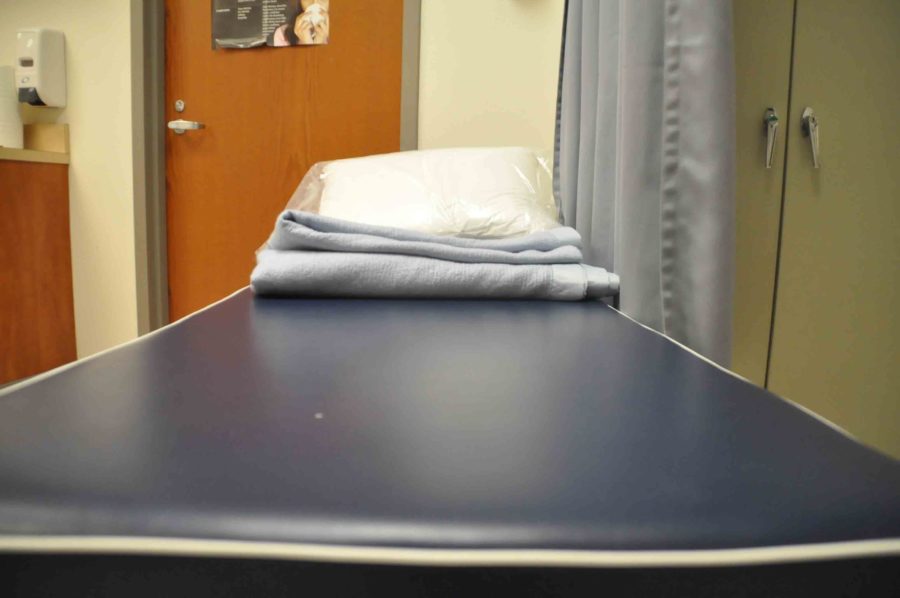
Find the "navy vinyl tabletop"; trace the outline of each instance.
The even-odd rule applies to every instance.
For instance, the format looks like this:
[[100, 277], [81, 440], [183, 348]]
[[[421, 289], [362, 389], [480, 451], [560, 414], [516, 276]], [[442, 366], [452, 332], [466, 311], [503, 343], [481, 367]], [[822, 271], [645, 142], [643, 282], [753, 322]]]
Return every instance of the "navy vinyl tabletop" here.
[[900, 538], [900, 463], [851, 439], [788, 402], [723, 371], [599, 302], [349, 300], [261, 299], [246, 291], [143, 339], [0, 395], [0, 537], [137, 537], [427, 549], [515, 549], [597, 551], [682, 551], [806, 545]]

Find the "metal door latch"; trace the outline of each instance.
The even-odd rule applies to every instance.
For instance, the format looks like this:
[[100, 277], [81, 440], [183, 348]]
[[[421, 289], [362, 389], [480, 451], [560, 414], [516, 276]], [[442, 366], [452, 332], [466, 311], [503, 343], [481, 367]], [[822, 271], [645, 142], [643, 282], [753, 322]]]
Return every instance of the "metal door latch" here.
[[766, 144], [765, 169], [771, 169], [774, 153], [779, 119], [773, 107], [766, 108], [764, 119], [764, 126], [766, 134]]
[[200, 122], [177, 119], [178, 120], [169, 121], [167, 125], [169, 129], [171, 129], [178, 135], [184, 134], [188, 130], [196, 130], [205, 128], [204, 124]]
[[816, 170], [820, 167], [819, 154], [819, 136], [817, 119], [811, 107], [806, 107], [802, 113], [802, 128], [804, 135], [809, 138], [811, 147], [813, 166]]

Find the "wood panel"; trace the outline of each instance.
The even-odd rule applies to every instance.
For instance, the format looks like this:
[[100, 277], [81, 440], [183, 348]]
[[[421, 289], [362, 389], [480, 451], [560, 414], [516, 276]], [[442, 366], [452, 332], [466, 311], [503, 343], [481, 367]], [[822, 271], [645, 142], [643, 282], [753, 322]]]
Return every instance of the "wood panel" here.
[[0, 384], [42, 372], [75, 359], [76, 355], [68, 201], [68, 166], [62, 165], [0, 160], [0, 204], [2, 211], [0, 222], [0, 358]]
[[[179, 318], [247, 284], [254, 261], [254, 251], [266, 240], [276, 217], [308, 168], [317, 161], [399, 150], [402, 37], [402, 0], [383, 0], [375, 4], [362, 0], [331, 0], [331, 42], [324, 46], [222, 50], [211, 50], [209, 1], [166, 0], [166, 117], [202, 121], [207, 128], [182, 135], [167, 133], [167, 206], [170, 318]], [[182, 114], [174, 111], [174, 100], [183, 99], [187, 107]]]

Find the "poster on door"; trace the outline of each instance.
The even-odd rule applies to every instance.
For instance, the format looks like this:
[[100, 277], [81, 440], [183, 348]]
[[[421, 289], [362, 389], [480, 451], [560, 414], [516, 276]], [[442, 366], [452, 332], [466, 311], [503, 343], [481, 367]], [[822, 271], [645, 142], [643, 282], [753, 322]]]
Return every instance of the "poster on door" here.
[[320, 45], [328, 43], [330, 26], [329, 11], [330, 0], [211, 0], [212, 16], [212, 48], [246, 49], [266, 46], [273, 47], [284, 47], [306, 45]]

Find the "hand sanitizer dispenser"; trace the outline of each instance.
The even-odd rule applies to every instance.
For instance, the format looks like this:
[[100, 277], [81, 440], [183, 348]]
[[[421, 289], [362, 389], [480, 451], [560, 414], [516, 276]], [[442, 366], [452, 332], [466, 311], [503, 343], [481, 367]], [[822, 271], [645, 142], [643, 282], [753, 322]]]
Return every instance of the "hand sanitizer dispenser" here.
[[15, 75], [19, 101], [35, 106], [66, 107], [65, 35], [60, 31], [41, 28], [19, 30], [17, 34]]

